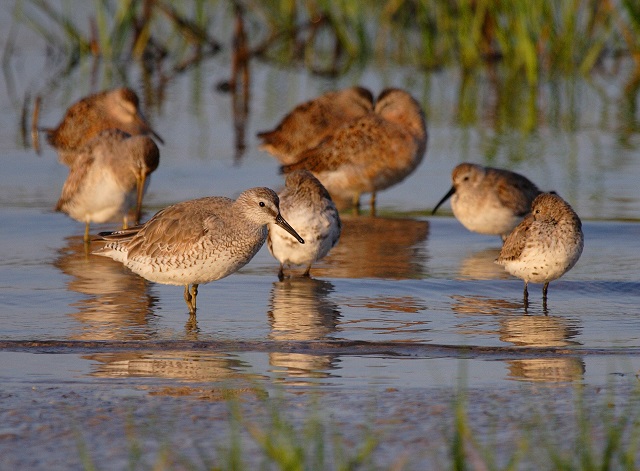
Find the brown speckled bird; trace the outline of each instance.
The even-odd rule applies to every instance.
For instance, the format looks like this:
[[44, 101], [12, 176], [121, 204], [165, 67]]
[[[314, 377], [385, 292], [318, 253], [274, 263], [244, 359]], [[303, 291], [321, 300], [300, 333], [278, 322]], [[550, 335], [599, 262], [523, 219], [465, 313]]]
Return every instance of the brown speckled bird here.
[[298, 156], [296, 163], [283, 166], [281, 171], [288, 173], [297, 169], [306, 169], [312, 172], [322, 183], [334, 199], [342, 203], [350, 202], [358, 212], [360, 195], [364, 193], [371, 193], [371, 213], [375, 214], [375, 203], [376, 193], [401, 181], [411, 174], [422, 160], [426, 151], [427, 135], [424, 113], [418, 102], [406, 91], [395, 88], [389, 88], [382, 91], [378, 97], [373, 111], [337, 129], [315, 147], [305, 151]]
[[268, 188], [253, 188], [243, 191], [235, 201], [225, 197], [208, 197], [177, 203], [158, 212], [145, 224], [121, 231], [99, 233], [100, 237], [107, 241], [106, 246], [92, 253], [111, 258], [122, 263], [134, 272], [148, 280], [159, 283], [184, 286], [184, 298], [191, 314], [195, 315], [198, 286], [231, 275], [248, 263], [263, 245], [267, 237], [267, 224], [274, 223], [285, 229], [301, 243], [305, 242], [280, 214], [278, 194]]
[[59, 125], [53, 129], [44, 129], [47, 135], [47, 140], [58, 152], [60, 162], [66, 165], [70, 165], [76, 156], [78, 151], [101, 132], [108, 129], [118, 129], [131, 135], [152, 134], [160, 143], [164, 143], [163, 139], [152, 129], [140, 111], [138, 97], [134, 91], [128, 88], [118, 88], [87, 96], [69, 107]]
[[290, 113], [285, 116], [274, 130], [257, 133], [262, 141], [260, 148], [275, 156], [282, 165], [294, 163], [302, 152], [317, 145], [320, 141], [340, 127], [353, 120], [369, 113], [373, 110], [373, 97], [370, 91], [365, 88], [356, 86], [341, 90], [328, 92], [314, 99], [296, 106]]
[[85, 224], [84, 240], [88, 243], [90, 222], [103, 223], [119, 217], [123, 217], [123, 227], [127, 228], [129, 211], [135, 207], [136, 224], [139, 222], [143, 196], [148, 186], [150, 174], [159, 166], [159, 148], [149, 136], [132, 136], [116, 129], [111, 129], [102, 132], [77, 152], [76, 157], [71, 163], [68, 177], [64, 184], [56, 209]]
[[501, 236], [503, 240], [524, 217], [529, 211], [534, 198], [541, 193], [537, 186], [525, 177], [509, 170], [487, 167], [471, 163], [461, 163], [452, 170], [452, 186], [448, 193], [440, 200], [433, 210], [433, 214], [451, 196], [451, 206], [455, 217], [468, 230], [482, 234]]
[[507, 236], [497, 261], [501, 265], [512, 275], [524, 280], [524, 304], [528, 305], [528, 282], [543, 283], [543, 302], [546, 306], [547, 293], [549, 282], [558, 279], [574, 266], [582, 253], [584, 242], [581, 220], [569, 204], [555, 193], [542, 193], [533, 200], [530, 214]]

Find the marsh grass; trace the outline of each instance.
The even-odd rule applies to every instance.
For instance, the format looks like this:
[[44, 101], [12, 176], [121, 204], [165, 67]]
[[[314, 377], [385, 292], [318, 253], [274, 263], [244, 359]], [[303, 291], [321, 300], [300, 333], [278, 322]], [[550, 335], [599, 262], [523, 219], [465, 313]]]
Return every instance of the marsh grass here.
[[308, 413], [301, 423], [296, 424], [287, 417], [288, 404], [285, 398], [279, 394], [275, 397], [262, 396], [262, 409], [266, 412], [263, 420], [250, 419], [243, 416], [240, 405], [234, 401], [229, 403], [231, 411], [231, 428], [229, 451], [222, 455], [230, 457], [232, 466], [223, 466], [219, 469], [251, 469], [251, 464], [242, 461], [241, 429], [245, 430], [261, 454], [262, 466], [269, 470], [273, 468], [285, 471], [321, 470], [329, 469], [344, 471], [355, 469], [373, 469], [372, 454], [378, 442], [371, 429], [366, 429], [360, 443], [355, 443], [343, 435], [331, 419], [323, 416], [318, 405], [313, 400]]
[[[179, 469], [215, 471], [257, 469], [291, 471], [316, 470], [334, 470], [338, 471], [390, 469], [394, 471], [416, 469], [412, 454], [430, 459], [430, 469], [449, 469], [458, 471], [491, 470], [509, 471], [523, 469], [588, 471], [637, 469], [640, 440], [640, 389], [616, 396], [612, 385], [608, 393], [586, 399], [578, 384], [573, 393], [553, 404], [540, 402], [507, 425], [480, 425], [470, 414], [479, 412], [471, 404], [464, 389], [454, 393], [449, 411], [442, 416], [442, 439], [449, 445], [445, 458], [436, 443], [433, 450], [425, 449], [423, 445], [435, 443], [426, 437], [422, 445], [410, 444], [396, 456], [388, 456], [389, 450], [397, 450], [402, 438], [391, 424], [377, 421], [374, 415], [363, 418], [354, 435], [352, 427], [343, 428], [344, 420], [327, 414], [321, 406], [321, 397], [308, 392], [306, 404], [289, 400], [283, 392], [252, 394], [250, 399], [230, 391], [222, 401], [228, 408], [227, 423], [207, 422], [209, 428], [226, 431], [225, 438], [209, 444], [192, 440], [197, 453], [188, 454], [182, 447], [186, 439], [173, 437], [171, 431], [179, 424], [165, 414], [146, 419], [134, 413], [125, 423], [125, 435], [128, 446], [128, 469], [174, 470]], [[77, 447], [83, 469], [99, 471], [102, 467], [83, 438], [87, 432], [78, 428]], [[499, 410], [488, 414], [502, 414]]]
[[565, 415], [572, 415], [575, 421], [570, 427], [571, 433], [566, 433], [566, 427], [559, 427], [557, 415], [544, 405], [534, 417], [524, 417], [512, 433], [510, 449], [505, 452], [503, 443], [489, 441], [490, 432], [475, 430], [470, 426], [464, 393], [459, 393], [454, 402], [453, 409], [454, 418], [450, 452], [451, 468], [458, 471], [479, 469], [486, 470], [550, 469], [558, 471], [637, 470], [639, 465], [640, 425], [640, 391], [636, 388], [631, 397], [624, 405], [618, 405], [611, 388], [602, 403], [595, 405], [585, 400], [581, 387], [577, 384], [570, 414], [564, 409]]

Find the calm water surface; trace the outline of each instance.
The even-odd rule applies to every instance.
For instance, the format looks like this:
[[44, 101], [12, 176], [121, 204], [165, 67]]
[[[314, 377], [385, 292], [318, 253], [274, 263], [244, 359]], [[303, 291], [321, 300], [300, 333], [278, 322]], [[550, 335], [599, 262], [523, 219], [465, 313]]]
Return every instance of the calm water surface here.
[[[531, 133], [503, 124], [492, 110], [496, 100], [492, 87], [480, 79], [473, 90], [478, 102], [472, 123], [462, 123], [461, 77], [450, 71], [426, 74], [399, 67], [369, 68], [332, 80], [252, 62], [251, 100], [244, 128], [245, 150], [237, 151], [230, 95], [215, 91], [217, 83], [228, 78], [228, 56], [211, 60], [169, 83], [162, 100], [145, 111], [166, 142], [146, 199], [146, 218], [169, 203], [209, 195], [234, 196], [249, 186], [281, 186], [276, 160], [257, 149], [256, 132], [273, 127], [291, 107], [328, 89], [361, 84], [377, 93], [387, 85], [408, 88], [426, 108], [430, 138], [426, 158], [414, 174], [403, 183], [379, 195], [380, 218], [344, 216], [344, 235], [330, 256], [315, 267], [312, 279], [277, 280], [277, 265], [265, 247], [248, 266], [227, 279], [200, 287], [197, 323], [190, 322], [180, 288], [149, 283], [110, 260], [85, 254], [82, 243], [83, 225], [53, 211], [67, 172], [46, 142], [40, 155], [24, 143], [19, 122], [23, 97], [42, 95], [41, 125], [55, 126], [69, 105], [87, 93], [124, 83], [124, 78], [92, 78], [90, 67], [81, 67], [65, 78], [52, 77], [38, 41], [23, 41], [0, 89], [0, 159], [0, 338], [3, 380], [31, 382], [68, 377], [82, 382], [105, 377], [145, 377], [211, 381], [255, 374], [296, 384], [306, 382], [361, 387], [404, 385], [427, 387], [458, 382], [461, 361], [470, 385], [497, 384], [509, 380], [607, 382], [611, 373], [635, 373], [640, 367], [640, 198], [637, 185], [640, 178], [639, 117], [630, 103], [638, 100], [638, 94], [623, 95], [624, 76], [604, 73], [589, 83], [579, 80], [549, 84], [540, 87], [538, 125]], [[542, 309], [540, 285], [530, 288], [532, 303], [526, 312], [522, 302], [522, 284], [493, 262], [501, 246], [497, 238], [468, 233], [443, 207], [442, 216], [431, 217], [429, 211], [450, 186], [450, 169], [463, 160], [504, 167], [526, 174], [543, 189], [556, 190], [572, 204], [584, 221], [585, 251], [574, 269], [550, 286], [548, 309]], [[50, 355], [33, 355], [5, 342], [36, 341], [103, 341], [90, 355], [48, 344], [55, 353], [68, 352], [54, 373], [47, 367]], [[122, 340], [165, 345], [134, 352], [103, 347]], [[196, 340], [215, 350], [195, 352], [178, 348]], [[125, 83], [143, 92], [142, 79], [131, 69]], [[361, 354], [355, 342], [366, 342], [371, 349]], [[93, 227], [94, 232], [118, 227], [106, 224]], [[244, 342], [246, 352], [232, 348], [233, 342]], [[216, 351], [217, 345], [228, 345], [228, 352]]]

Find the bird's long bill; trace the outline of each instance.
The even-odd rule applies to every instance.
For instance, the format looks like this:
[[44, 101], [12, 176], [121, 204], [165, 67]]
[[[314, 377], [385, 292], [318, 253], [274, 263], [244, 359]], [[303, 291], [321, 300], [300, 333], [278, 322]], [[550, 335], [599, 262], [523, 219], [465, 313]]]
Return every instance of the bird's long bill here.
[[304, 240], [302, 238], [286, 221], [279, 213], [276, 217], [275, 223], [291, 234], [291, 235], [297, 239], [299, 243], [304, 244]]
[[146, 179], [146, 175], [142, 174], [142, 175], [138, 177], [137, 186], [136, 212], [135, 213], [135, 223], [137, 226], [140, 222], [141, 217], [142, 203], [144, 194]]
[[148, 123], [144, 117], [139, 117], [139, 119], [138, 123], [142, 126], [145, 131], [149, 133], [154, 137], [162, 144], [164, 144], [164, 140], [162, 138]]
[[435, 207], [432, 212], [432, 215], [436, 213], [437, 209], [448, 199], [456, 192], [455, 187], [452, 186], [445, 196], [439, 201]]
[[164, 144], [164, 141], [162, 137], [154, 130], [150, 127], [148, 127], [148, 132], [149, 132], [162, 144]]

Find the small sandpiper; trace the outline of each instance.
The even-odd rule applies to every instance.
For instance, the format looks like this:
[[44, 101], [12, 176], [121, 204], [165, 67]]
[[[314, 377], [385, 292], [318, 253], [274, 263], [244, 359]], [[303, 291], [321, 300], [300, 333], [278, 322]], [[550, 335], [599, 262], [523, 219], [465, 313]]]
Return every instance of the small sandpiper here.
[[60, 124], [55, 129], [42, 129], [46, 132], [48, 142], [57, 150], [60, 162], [66, 165], [71, 165], [79, 150], [102, 131], [110, 129], [118, 129], [131, 135], [150, 134], [163, 144], [163, 140], [150, 126], [140, 110], [138, 97], [134, 91], [128, 88], [117, 88], [88, 96], [75, 103], [68, 108]]
[[89, 243], [89, 226], [91, 222], [100, 223], [110, 221], [117, 217], [123, 217], [123, 228], [127, 228], [129, 211], [135, 207], [135, 224], [139, 224], [143, 197], [149, 184], [151, 174], [159, 165], [159, 148], [149, 136], [133, 136], [115, 129], [102, 132], [77, 152], [75, 160], [71, 163], [68, 177], [63, 186], [60, 198], [55, 209], [65, 213], [74, 219], [85, 223], [84, 243]]
[[452, 186], [448, 193], [439, 201], [433, 210], [432, 215], [450, 196], [453, 214], [460, 223], [470, 231], [488, 235], [497, 235], [504, 239], [530, 210], [531, 204], [535, 197], [541, 193], [537, 186], [525, 177], [517, 173], [502, 169], [483, 166], [471, 163], [461, 163], [452, 170]]
[[331, 91], [297, 106], [285, 116], [275, 129], [258, 133], [258, 137], [262, 140], [261, 148], [276, 157], [281, 164], [285, 165], [295, 163], [302, 152], [317, 145], [320, 141], [340, 127], [355, 119], [363, 116], [373, 111], [373, 97], [370, 91], [363, 87], [355, 86], [343, 90]]
[[524, 305], [528, 306], [528, 282], [543, 283], [543, 303], [546, 307], [547, 292], [549, 283], [559, 278], [574, 266], [582, 253], [584, 242], [581, 220], [568, 203], [555, 193], [542, 193], [533, 200], [530, 214], [507, 236], [496, 263], [503, 265], [510, 274], [524, 280]]
[[99, 237], [108, 243], [93, 254], [109, 257], [122, 263], [134, 272], [148, 280], [159, 283], [185, 286], [184, 297], [191, 315], [195, 315], [198, 286], [231, 275], [249, 262], [263, 245], [267, 237], [267, 224], [274, 223], [285, 229], [303, 245], [304, 241], [280, 214], [278, 194], [268, 188], [252, 188], [241, 193], [235, 201], [225, 197], [206, 197], [179, 203], [165, 208], [157, 213], [145, 224], [125, 230], [99, 233]]
[[299, 265], [307, 266], [302, 276], [309, 276], [312, 264], [326, 256], [339, 240], [342, 226], [338, 211], [329, 194], [320, 182], [311, 172], [304, 170], [297, 170], [287, 175], [284, 190], [279, 193], [281, 214], [291, 224], [299, 229], [300, 236], [307, 242], [303, 245], [299, 244], [290, 234], [274, 223], [270, 223], [267, 244], [269, 251], [281, 263], [278, 275], [280, 280], [284, 280], [284, 266]]
[[311, 171], [322, 183], [329, 192], [334, 200], [342, 203], [349, 201], [358, 213], [360, 194], [371, 193], [371, 215], [375, 214], [376, 193], [402, 181], [413, 172], [424, 158], [427, 142], [427, 133], [424, 113], [419, 103], [406, 91], [396, 88], [389, 88], [382, 91], [378, 97], [373, 111], [340, 127], [314, 147], [305, 151], [298, 156], [296, 163], [283, 166], [281, 170], [285, 173], [304, 168]]

